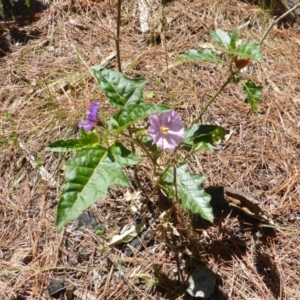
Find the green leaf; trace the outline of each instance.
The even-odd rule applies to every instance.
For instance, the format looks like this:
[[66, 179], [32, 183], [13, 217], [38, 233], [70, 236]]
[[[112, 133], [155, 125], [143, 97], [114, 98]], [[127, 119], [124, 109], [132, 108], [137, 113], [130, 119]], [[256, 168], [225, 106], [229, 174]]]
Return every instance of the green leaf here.
[[112, 131], [117, 128], [119, 127], [117, 122], [112, 116], [110, 119], [106, 120], [105, 125], [105, 126], [108, 131]]
[[229, 49], [229, 46], [231, 42], [231, 38], [229, 34], [225, 31], [221, 29], [217, 29], [215, 32], [211, 32], [211, 39], [221, 46], [221, 47], [225, 49]]
[[111, 160], [114, 160], [120, 164], [123, 165], [134, 165], [138, 163], [139, 161], [138, 157], [133, 153], [126, 148], [120, 143], [116, 143], [110, 147], [109, 152], [109, 154], [114, 158]]
[[261, 61], [263, 57], [262, 55], [262, 51], [260, 45], [257, 43], [252, 41], [250, 42], [245, 42], [236, 50], [225, 51], [228, 53], [242, 58], [249, 58], [253, 60]]
[[69, 222], [75, 220], [80, 214], [84, 210], [100, 199], [106, 196], [108, 188], [112, 185], [116, 185], [125, 187], [130, 185], [128, 180], [122, 169], [121, 165], [117, 162], [111, 160], [108, 156], [108, 150], [99, 146], [94, 149], [87, 149], [81, 150], [76, 154], [75, 158], [65, 164], [66, 177], [66, 181], [63, 188], [62, 195], [59, 201], [57, 212], [56, 227], [58, 232], [60, 232], [63, 226]]
[[231, 50], [235, 50], [236, 48], [236, 44], [238, 36], [238, 30], [239, 29], [235, 28], [232, 33], [230, 37], [230, 43], [229, 47]]
[[201, 61], [217, 63], [221, 64], [225, 64], [222, 59], [217, 56], [212, 50], [208, 49], [202, 50], [204, 51], [199, 51], [192, 49], [183, 54], [179, 55], [178, 60], [182, 61], [183, 62], [196, 62]]
[[121, 132], [127, 127], [132, 124], [141, 119], [144, 119], [152, 114], [163, 113], [164, 113], [169, 111], [173, 109], [163, 105], [153, 104], [140, 103], [142, 104], [134, 105], [127, 105], [118, 113], [113, 116], [113, 117], [116, 121], [118, 125], [118, 128], [114, 128], [116, 129], [116, 133], [120, 133]]
[[198, 125], [196, 124], [191, 127], [185, 131], [185, 135], [183, 145], [183, 149], [189, 151], [193, 150], [194, 151], [199, 151], [203, 149], [207, 149], [212, 150], [214, 144], [220, 140], [223, 140], [228, 132], [229, 131], [220, 126], [212, 125]]
[[[213, 223], [213, 214], [211, 205], [209, 204], [211, 197], [201, 188], [199, 186], [206, 178], [200, 175], [196, 174], [192, 174], [188, 172], [188, 166], [185, 162], [180, 164], [176, 170], [176, 180], [178, 196], [180, 198], [183, 207], [188, 209], [195, 214], [199, 214], [203, 218]], [[175, 197], [174, 178], [174, 167], [170, 167], [167, 172], [163, 176], [161, 184], [165, 187], [170, 197]]]
[[244, 90], [247, 96], [245, 100], [245, 102], [250, 104], [251, 108], [253, 111], [257, 111], [258, 109], [258, 104], [262, 102], [261, 94], [262, 88], [262, 86], [259, 86], [255, 85], [255, 83], [250, 80], [243, 82], [244, 88]]
[[95, 148], [99, 144], [98, 140], [98, 136], [94, 132], [86, 133], [85, 132], [83, 128], [81, 128], [81, 135], [80, 139], [61, 140], [53, 142], [54, 143], [49, 144], [47, 149], [51, 151], [58, 152], [64, 152], [78, 150], [90, 148]]
[[101, 90], [104, 92], [112, 106], [117, 107], [123, 107], [126, 105], [130, 105], [137, 104], [143, 102], [143, 97], [142, 90], [143, 86], [147, 83], [147, 80], [142, 78], [140, 79], [133, 79], [129, 78], [121, 73], [105, 67], [103, 66], [94, 66], [92, 68], [94, 72], [96, 78]]
[[211, 38], [223, 48], [224, 48], [226, 53], [237, 56], [243, 58], [249, 58], [253, 60], [261, 61], [262, 59], [262, 53], [260, 45], [257, 43], [252, 41], [248, 42], [243, 42], [240, 47], [236, 48], [237, 41], [238, 35], [238, 30], [234, 29], [231, 35], [230, 35], [225, 31], [221, 29], [217, 29], [216, 31], [211, 33]]
[[148, 135], [144, 136], [141, 140], [141, 141], [144, 145], [154, 156], [156, 152], [160, 153], [161, 151], [157, 145], [155, 144], [153, 144], [153, 138]]

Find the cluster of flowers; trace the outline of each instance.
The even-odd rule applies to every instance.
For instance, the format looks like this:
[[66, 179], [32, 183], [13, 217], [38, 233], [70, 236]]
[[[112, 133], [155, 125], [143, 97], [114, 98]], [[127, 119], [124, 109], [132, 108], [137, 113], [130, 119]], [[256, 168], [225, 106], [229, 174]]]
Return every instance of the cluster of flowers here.
[[[181, 116], [173, 110], [172, 111], [160, 114], [157, 114], [149, 116], [149, 120], [150, 126], [147, 132], [153, 139], [153, 144], [157, 145], [161, 150], [169, 149], [174, 151], [177, 146], [183, 141], [184, 137], [184, 129], [182, 123]], [[88, 112], [87, 110], [86, 120], [77, 124], [81, 127], [86, 131], [90, 131], [96, 125], [99, 120], [98, 117], [98, 113], [100, 106], [100, 102], [92, 102], [90, 105]]]

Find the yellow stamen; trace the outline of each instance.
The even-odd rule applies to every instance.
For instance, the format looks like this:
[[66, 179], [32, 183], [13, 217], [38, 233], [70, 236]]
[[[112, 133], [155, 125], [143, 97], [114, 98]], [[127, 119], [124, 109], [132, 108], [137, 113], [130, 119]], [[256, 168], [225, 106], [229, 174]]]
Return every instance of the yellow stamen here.
[[160, 129], [161, 134], [166, 135], [168, 134], [169, 128], [165, 126], [161, 126]]

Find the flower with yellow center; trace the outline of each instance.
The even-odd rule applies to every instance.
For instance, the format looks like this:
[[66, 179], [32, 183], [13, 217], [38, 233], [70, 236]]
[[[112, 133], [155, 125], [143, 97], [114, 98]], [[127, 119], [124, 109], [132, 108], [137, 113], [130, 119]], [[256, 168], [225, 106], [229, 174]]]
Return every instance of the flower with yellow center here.
[[148, 134], [153, 138], [153, 144], [155, 144], [163, 150], [168, 149], [174, 150], [176, 146], [182, 142], [184, 138], [184, 129], [182, 125], [181, 116], [173, 110], [167, 113], [152, 115], [149, 118], [150, 126], [148, 130]]

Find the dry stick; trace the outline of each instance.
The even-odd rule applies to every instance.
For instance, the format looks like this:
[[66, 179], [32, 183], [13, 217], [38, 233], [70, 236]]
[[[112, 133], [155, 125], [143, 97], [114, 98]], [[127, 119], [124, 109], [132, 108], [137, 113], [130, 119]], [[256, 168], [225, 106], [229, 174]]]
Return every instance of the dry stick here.
[[282, 20], [284, 18], [289, 14], [295, 10], [300, 7], [300, 3], [296, 5], [289, 10], [285, 13], [272, 22], [269, 26], [261, 39], [259, 44], [261, 45], [265, 39], [267, 35], [275, 24]]
[[116, 42], [117, 57], [118, 69], [120, 73], [122, 72], [121, 65], [120, 48], [120, 32], [121, 14], [121, 6], [122, 0], [118, 0], [118, 7], [117, 24]]

